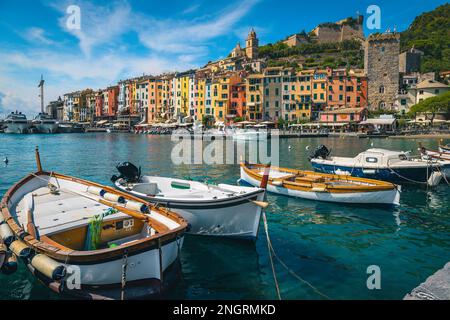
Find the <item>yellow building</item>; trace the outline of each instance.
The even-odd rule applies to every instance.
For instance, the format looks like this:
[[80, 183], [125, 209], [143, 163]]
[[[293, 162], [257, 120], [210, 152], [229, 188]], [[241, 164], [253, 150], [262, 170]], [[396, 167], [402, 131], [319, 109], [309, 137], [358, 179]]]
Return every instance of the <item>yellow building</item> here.
[[324, 111], [326, 106], [327, 100], [327, 80], [328, 76], [327, 74], [327, 70], [315, 70], [312, 80], [312, 102], [313, 102], [311, 114], [313, 119], [318, 119], [319, 113], [320, 111]]
[[189, 115], [189, 94], [190, 90], [189, 89], [189, 78], [190, 78], [188, 74], [181, 76], [180, 80], [181, 90], [180, 110], [183, 117], [185, 117]]
[[295, 86], [295, 90], [296, 102], [297, 106], [296, 109], [297, 119], [302, 120], [309, 120], [311, 116], [312, 100], [312, 81], [314, 73], [314, 70], [304, 70], [297, 73], [297, 76]]
[[250, 74], [246, 79], [246, 113], [249, 120], [253, 121], [262, 119], [263, 108], [264, 96], [264, 74]]
[[205, 115], [205, 97], [206, 79], [204, 78], [199, 78], [197, 84], [197, 90], [195, 102], [195, 116], [197, 121], [203, 121], [203, 119]]

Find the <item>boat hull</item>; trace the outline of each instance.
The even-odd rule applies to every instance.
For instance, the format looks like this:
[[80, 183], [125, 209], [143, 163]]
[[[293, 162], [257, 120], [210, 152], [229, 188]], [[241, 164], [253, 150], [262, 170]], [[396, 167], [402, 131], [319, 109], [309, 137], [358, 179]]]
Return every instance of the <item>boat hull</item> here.
[[51, 123], [35, 124], [34, 125], [36, 129], [39, 133], [56, 133], [58, 130], [58, 125], [55, 121], [55, 123]]
[[146, 197], [138, 193], [128, 191], [118, 182], [114, 183], [118, 189], [150, 202], [166, 205], [173, 211], [181, 216], [188, 221], [190, 227], [187, 233], [196, 235], [217, 236], [252, 240], [257, 238], [261, 213], [261, 208], [250, 201], [264, 201], [264, 191], [261, 190], [237, 197], [218, 201], [199, 202], [170, 200], [154, 197]]
[[[305, 191], [285, 188], [281, 186], [276, 186], [269, 183], [267, 186], [267, 191], [273, 193], [305, 199], [318, 201], [355, 204], [377, 204], [398, 205], [400, 200], [400, 190], [395, 188], [390, 190], [375, 191], [367, 192], [352, 192], [344, 193], [322, 192]], [[241, 166], [241, 179], [252, 185], [257, 185], [261, 182], [250, 175]]]
[[378, 168], [376, 169], [370, 168], [342, 166], [338, 165], [319, 163], [314, 161], [314, 158], [311, 162], [313, 169], [317, 172], [332, 174], [339, 174], [350, 175], [355, 177], [387, 181], [398, 184], [409, 183], [427, 183], [428, 179], [433, 171], [436, 171], [433, 169], [428, 167], [398, 168]]
[[450, 147], [448, 146], [439, 146], [439, 151], [443, 153], [450, 153]]
[[[121, 288], [123, 276], [127, 283], [150, 282], [160, 287], [163, 285], [165, 272], [178, 261], [184, 238], [184, 234], [187, 224], [182, 218], [170, 211], [152, 207], [147, 217], [151, 217], [149, 223], [156, 225], [159, 223], [160, 233], [136, 238], [121, 238], [110, 240], [120, 242], [114, 247], [110, 246], [106, 248], [95, 250], [75, 250], [60, 244], [59, 240], [51, 239], [52, 235], [59, 235], [53, 231], [47, 231], [55, 225], [45, 226], [38, 224], [40, 236], [39, 240], [29, 233], [21, 237], [23, 245], [38, 254], [44, 255], [56, 264], [63, 265], [67, 271], [67, 276], [62, 280], [52, 280], [32, 267], [33, 259], [24, 257], [24, 261], [38, 278], [49, 285], [60, 288], [70, 282], [73, 288], [64, 288], [65, 291], [72, 289], [77, 292], [86, 288]], [[26, 177], [13, 186], [5, 195], [2, 201], [1, 215], [17, 238], [22, 230], [17, 221], [25, 218], [17, 214], [18, 205], [29, 194], [51, 183], [59, 186], [60, 190], [55, 196], [60, 196], [68, 190], [73, 190], [68, 193], [72, 196], [90, 186], [102, 189], [111, 193], [119, 191], [87, 181], [54, 173], [37, 172]], [[90, 207], [84, 202], [84, 215], [101, 203], [94, 200], [94, 206]], [[64, 222], [64, 228], [79, 228], [81, 225], [68, 226], [77, 220]], [[121, 192], [122, 196], [131, 201], [142, 201]], [[142, 214], [129, 210], [131, 216], [138, 214], [139, 218], [143, 218]], [[93, 201], [84, 197], [77, 201]], [[36, 203], [32, 209], [36, 211]], [[45, 204], [37, 204], [38, 208]], [[86, 237], [82, 233], [80, 238]]]
[[27, 133], [29, 132], [30, 124], [26, 123], [6, 123], [6, 128], [5, 126], [4, 131], [5, 133], [14, 134], [22, 134]]

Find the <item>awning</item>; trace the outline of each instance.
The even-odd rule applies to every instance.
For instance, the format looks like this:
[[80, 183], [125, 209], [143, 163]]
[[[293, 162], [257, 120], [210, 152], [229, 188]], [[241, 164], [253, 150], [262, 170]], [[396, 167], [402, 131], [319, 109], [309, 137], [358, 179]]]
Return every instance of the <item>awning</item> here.
[[345, 126], [350, 124], [348, 123], [321, 123], [320, 126], [331, 127], [340, 127]]
[[359, 123], [361, 125], [393, 125], [396, 120], [395, 118], [387, 119], [382, 119], [378, 118], [380, 119], [368, 119]]
[[98, 121], [97, 124], [98, 125], [103, 125], [109, 122], [107, 121], [109, 120], [100, 120], [102, 121]]

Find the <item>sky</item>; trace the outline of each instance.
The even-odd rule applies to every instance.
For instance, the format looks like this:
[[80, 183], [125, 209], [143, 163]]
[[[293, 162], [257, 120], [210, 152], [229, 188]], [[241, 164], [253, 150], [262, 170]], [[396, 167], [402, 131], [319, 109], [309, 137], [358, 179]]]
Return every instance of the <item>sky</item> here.
[[[358, 13], [368, 17], [367, 8], [371, 5], [377, 5], [381, 11], [381, 29], [369, 30], [365, 25], [365, 34], [395, 28], [399, 31], [405, 30], [418, 14], [431, 10], [447, 2], [442, 0], [374, 0], [340, 1], [323, 0], [319, 2], [298, 0], [193, 0], [189, 1], [175, 0], [107, 0], [103, 1], [71, 0], [0, 0], [0, 116], [12, 110], [19, 110], [32, 117], [39, 112], [40, 103], [37, 85], [42, 73], [46, 81], [45, 92], [45, 104], [68, 92], [86, 88], [98, 89], [114, 84], [119, 80], [144, 74], [156, 75], [164, 72], [181, 71], [202, 66], [209, 62], [226, 56], [239, 41], [245, 47], [245, 39], [250, 29], [255, 29], [262, 44], [272, 43], [303, 30], [309, 32], [319, 23], [337, 21]], [[73, 11], [66, 11], [74, 5], [80, 8], [80, 19], [74, 19]]]

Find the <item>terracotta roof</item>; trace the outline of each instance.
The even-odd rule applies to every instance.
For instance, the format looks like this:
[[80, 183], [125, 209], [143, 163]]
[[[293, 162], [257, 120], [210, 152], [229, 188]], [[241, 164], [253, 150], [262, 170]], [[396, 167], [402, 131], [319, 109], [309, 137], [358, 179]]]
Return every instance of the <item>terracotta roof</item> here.
[[416, 88], [418, 89], [437, 88], [446, 88], [450, 89], [450, 86], [444, 84], [436, 81], [427, 79], [417, 84]]

